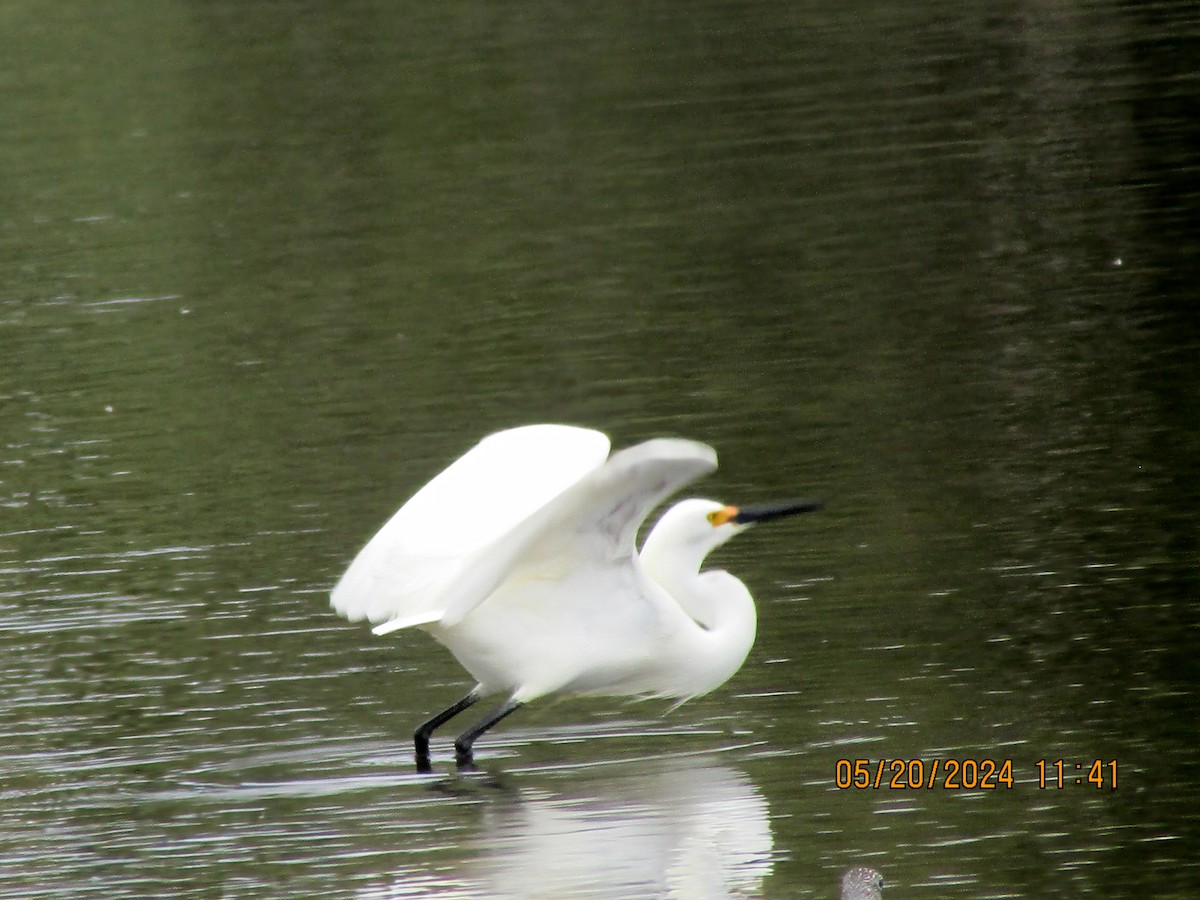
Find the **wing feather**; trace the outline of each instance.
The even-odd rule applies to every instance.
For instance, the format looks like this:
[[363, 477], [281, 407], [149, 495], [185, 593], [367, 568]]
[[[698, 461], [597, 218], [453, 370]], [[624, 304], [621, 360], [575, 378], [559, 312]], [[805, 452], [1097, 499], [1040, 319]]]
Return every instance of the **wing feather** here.
[[386, 631], [437, 621], [446, 608], [439, 602], [447, 587], [462, 578], [470, 560], [604, 463], [610, 448], [608, 437], [597, 431], [561, 425], [532, 425], [499, 432], [487, 437], [434, 478], [399, 509], [358, 554], [331, 593], [331, 607], [351, 621], [367, 620], [386, 623], [378, 627]]
[[491, 544], [477, 552], [458, 577], [448, 584], [437, 605], [445, 610], [439, 624], [452, 627], [510, 578], [539, 577], [561, 572], [564, 566], [593, 563], [607, 566], [634, 557], [636, 532], [651, 510], [684, 485], [717, 468], [716, 452], [702, 443], [677, 439], [654, 439], [619, 452]]

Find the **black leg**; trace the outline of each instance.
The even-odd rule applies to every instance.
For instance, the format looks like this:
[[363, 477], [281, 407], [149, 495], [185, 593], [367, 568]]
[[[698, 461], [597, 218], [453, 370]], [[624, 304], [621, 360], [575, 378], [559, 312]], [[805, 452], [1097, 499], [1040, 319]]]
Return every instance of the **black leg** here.
[[414, 733], [414, 741], [417, 770], [424, 773], [430, 771], [429, 743], [432, 732], [446, 722], [477, 702], [480, 696], [477, 688], [450, 707], [439, 713], [418, 727]]
[[473, 764], [472, 747], [475, 741], [484, 733], [503, 719], [524, 705], [514, 700], [509, 700], [498, 708], [488, 717], [464, 733], [455, 741], [456, 763], [461, 768], [468, 768]]

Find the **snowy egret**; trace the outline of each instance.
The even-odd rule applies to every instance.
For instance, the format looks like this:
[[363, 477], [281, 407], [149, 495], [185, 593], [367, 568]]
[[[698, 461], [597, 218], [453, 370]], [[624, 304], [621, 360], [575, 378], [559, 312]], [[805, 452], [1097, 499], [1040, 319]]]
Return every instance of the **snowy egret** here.
[[882, 900], [882, 891], [884, 884], [882, 875], [876, 870], [865, 867], [856, 867], [846, 872], [843, 878], [841, 896], [842, 900]]
[[704, 444], [680, 439], [653, 439], [609, 456], [610, 440], [599, 431], [546, 423], [510, 429], [485, 438], [416, 493], [361, 550], [331, 593], [332, 607], [351, 621], [370, 620], [377, 635], [419, 627], [445, 646], [478, 683], [466, 696], [416, 729], [414, 739], [418, 768], [428, 770], [431, 732], [487, 695], [502, 694], [505, 702], [454, 742], [458, 765], [470, 766], [475, 739], [523, 705], [551, 693], [669, 698], [681, 702], [715, 689], [740, 668], [755, 639], [756, 613], [751, 594], [739, 580], [724, 571], [699, 571], [708, 553], [753, 523], [812, 510], [820, 505], [806, 500], [738, 507], [696, 498], [680, 502], [663, 515], [637, 552], [637, 530], [652, 509], [681, 486], [717, 468], [716, 452]]

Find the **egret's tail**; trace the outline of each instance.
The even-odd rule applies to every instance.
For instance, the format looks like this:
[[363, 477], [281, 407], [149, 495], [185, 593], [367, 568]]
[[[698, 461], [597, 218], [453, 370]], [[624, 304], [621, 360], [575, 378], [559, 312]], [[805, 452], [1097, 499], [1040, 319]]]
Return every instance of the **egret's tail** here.
[[403, 629], [436, 623], [442, 618], [442, 613], [438, 611], [433, 611], [407, 617], [397, 617], [382, 623], [372, 628], [372, 632], [376, 635], [384, 635]]

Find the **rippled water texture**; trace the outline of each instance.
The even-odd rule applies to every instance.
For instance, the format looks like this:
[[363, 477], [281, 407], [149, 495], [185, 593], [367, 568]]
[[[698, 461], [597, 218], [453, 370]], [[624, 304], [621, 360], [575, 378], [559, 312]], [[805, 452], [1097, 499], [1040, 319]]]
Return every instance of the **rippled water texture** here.
[[[1198, 896], [1198, 363], [1197, 15], [1194, 4], [730, 3], [653, 4], [107, 3], [7, 1], [0, 10], [4, 35], [0, 205], [0, 897], [833, 897], [850, 866], [879, 868], [895, 898]], [[663, 434], [712, 443], [723, 465], [695, 491], [731, 503], [820, 496], [823, 512], [757, 527], [713, 556], [753, 589], [760, 637], [743, 670], [717, 692], [677, 709], [596, 699], [533, 703], [478, 743], [479, 774], [455, 773], [448, 734], [437, 736], [431, 776], [413, 772], [411, 729], [470, 687], [454, 660], [420, 632], [379, 637], [330, 613], [327, 592], [359, 547], [407, 496], [485, 433], [537, 420], [598, 426], [620, 446]], [[1012, 787], [874, 787], [879, 761], [1011, 761]], [[860, 759], [871, 787], [838, 787]], [[1086, 782], [1095, 760], [1118, 781]]]

